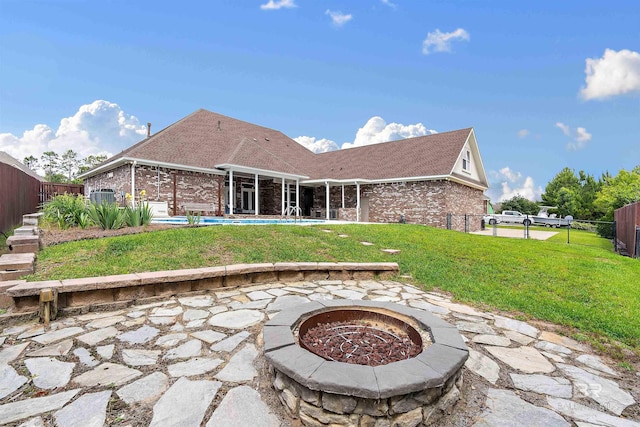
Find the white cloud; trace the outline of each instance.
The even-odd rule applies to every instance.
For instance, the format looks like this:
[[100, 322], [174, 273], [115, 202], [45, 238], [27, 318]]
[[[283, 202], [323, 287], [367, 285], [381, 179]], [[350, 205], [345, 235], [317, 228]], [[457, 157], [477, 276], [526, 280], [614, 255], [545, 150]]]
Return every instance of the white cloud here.
[[388, 6], [394, 9], [398, 8], [397, 7], [397, 4], [394, 3], [389, 0], [380, 0], [383, 4]]
[[428, 129], [421, 123], [409, 125], [405, 125], [398, 123], [391, 123], [387, 124], [380, 116], [374, 116], [368, 120], [364, 126], [358, 129], [355, 139], [352, 143], [347, 142], [342, 145], [343, 149], [385, 142], [437, 133], [435, 130]]
[[265, 4], [260, 5], [261, 10], [277, 10], [283, 8], [293, 8], [297, 7], [297, 6], [294, 1], [295, 0], [270, 0]]
[[490, 171], [489, 173], [492, 183], [487, 193], [493, 202], [499, 202], [510, 199], [517, 195], [519, 195], [533, 201], [541, 199], [541, 195], [543, 191], [540, 186], [536, 186], [533, 178], [529, 176], [523, 177], [521, 173], [513, 170], [508, 166], [496, 171]]
[[314, 137], [304, 136], [300, 136], [293, 139], [297, 142], [315, 153], [322, 153], [330, 151], [338, 150], [339, 146], [333, 141], [325, 138], [315, 140], [317, 139]]
[[561, 129], [563, 133], [567, 136], [569, 136], [571, 135], [569, 126], [568, 126], [561, 122], [558, 122], [554, 125], [557, 127]]
[[444, 33], [437, 29], [433, 32], [429, 32], [426, 39], [423, 42], [422, 53], [426, 55], [435, 52], [447, 52], [451, 51], [451, 42], [456, 40], [467, 41], [471, 40], [468, 32], [461, 28], [459, 28], [452, 32]]
[[625, 49], [616, 52], [611, 49], [606, 49], [602, 58], [587, 58], [585, 71], [586, 77], [586, 87], [581, 88], [580, 93], [583, 99], [587, 100], [596, 99], [604, 99], [613, 96], [636, 92], [640, 94], [640, 53]]
[[74, 115], [62, 119], [57, 131], [45, 124], [36, 124], [33, 129], [24, 131], [23, 136], [17, 136], [10, 133], [0, 133], [0, 151], [4, 151], [19, 160], [32, 155], [38, 159], [44, 151], [54, 151], [60, 155], [65, 151], [70, 149], [78, 153], [81, 158], [90, 155], [106, 154], [110, 155], [142, 139], [146, 134], [146, 127], [140, 124], [136, 117], [125, 113], [117, 104], [102, 100], [97, 100], [90, 104], [82, 105]]
[[500, 174], [505, 177], [511, 182], [515, 182], [519, 180], [522, 176], [520, 172], [516, 172], [512, 171], [509, 167], [505, 167], [499, 170]]
[[529, 135], [529, 130], [525, 129], [521, 129], [523, 130], [518, 131], [518, 137], [522, 139]]
[[571, 137], [573, 141], [567, 143], [566, 146], [567, 150], [572, 151], [576, 151], [584, 148], [588, 142], [592, 139], [592, 134], [587, 131], [585, 127], [578, 127], [573, 135], [569, 126], [561, 122], [557, 122], [555, 126], [561, 129], [565, 136]]
[[328, 9], [327, 9], [325, 13], [325, 15], [329, 15], [331, 18], [333, 24], [338, 27], [342, 27], [343, 26], [353, 18], [351, 14], [343, 14], [342, 12], [336, 11], [332, 11]]

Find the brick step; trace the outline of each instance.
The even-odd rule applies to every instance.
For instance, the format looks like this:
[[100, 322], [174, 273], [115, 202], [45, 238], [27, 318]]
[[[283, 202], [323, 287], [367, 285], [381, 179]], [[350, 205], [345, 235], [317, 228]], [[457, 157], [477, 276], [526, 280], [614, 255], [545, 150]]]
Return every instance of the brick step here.
[[33, 269], [33, 265], [36, 257], [34, 253], [14, 253], [10, 254], [4, 254], [0, 256], [0, 271], [7, 271], [24, 270]]
[[35, 270], [33, 266], [29, 269], [25, 269], [5, 271], [0, 271], [0, 282], [9, 281], [13, 281], [30, 274], [34, 274]]
[[38, 236], [39, 234], [39, 230], [37, 226], [22, 226], [14, 230], [14, 235], [17, 236]]

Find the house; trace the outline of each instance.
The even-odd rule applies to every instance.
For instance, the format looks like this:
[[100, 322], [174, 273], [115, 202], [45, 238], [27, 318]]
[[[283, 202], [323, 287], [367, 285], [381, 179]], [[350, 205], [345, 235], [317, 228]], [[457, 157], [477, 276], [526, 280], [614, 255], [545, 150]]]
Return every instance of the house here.
[[85, 195], [94, 190], [110, 189], [115, 191], [119, 201], [124, 204], [127, 192], [137, 198], [144, 189], [148, 201], [164, 202], [172, 215], [183, 214], [191, 206], [206, 204], [209, 214], [260, 215], [301, 215], [315, 218], [338, 219], [362, 222], [409, 222], [441, 227], [447, 226], [447, 215], [483, 214], [487, 210], [483, 192], [489, 187], [474, 132], [471, 128], [318, 154], [310, 151], [281, 132], [201, 109], [128, 148], [80, 176], [85, 181]]

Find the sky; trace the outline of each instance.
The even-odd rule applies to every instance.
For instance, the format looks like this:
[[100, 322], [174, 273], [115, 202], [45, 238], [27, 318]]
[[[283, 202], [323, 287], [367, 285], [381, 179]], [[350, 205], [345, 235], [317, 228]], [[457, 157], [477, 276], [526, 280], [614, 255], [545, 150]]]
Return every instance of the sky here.
[[547, 183], [565, 166], [597, 177], [640, 165], [640, 1], [514, 1], [303, 0], [265, 0], [157, 1], [0, 0], [0, 149], [19, 159], [72, 149], [82, 156], [116, 153], [144, 138], [148, 121], [155, 133], [201, 108], [281, 131], [317, 152], [473, 127], [490, 185], [487, 195], [495, 202], [519, 195], [538, 201]]

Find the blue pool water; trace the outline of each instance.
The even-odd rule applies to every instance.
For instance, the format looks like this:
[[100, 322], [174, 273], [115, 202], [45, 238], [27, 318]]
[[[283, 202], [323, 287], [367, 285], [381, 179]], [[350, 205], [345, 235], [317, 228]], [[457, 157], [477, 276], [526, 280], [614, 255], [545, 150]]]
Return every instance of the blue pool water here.
[[[275, 218], [271, 219], [260, 218], [252, 219], [247, 218], [235, 219], [230, 218], [208, 217], [200, 217], [199, 225], [227, 225], [268, 224], [321, 224], [327, 222], [324, 220], [302, 219], [295, 220], [293, 219], [279, 219]], [[187, 217], [185, 216], [176, 216], [168, 218], [156, 218], [152, 220], [152, 223], [161, 224], [169, 224], [184, 225], [188, 224]]]

